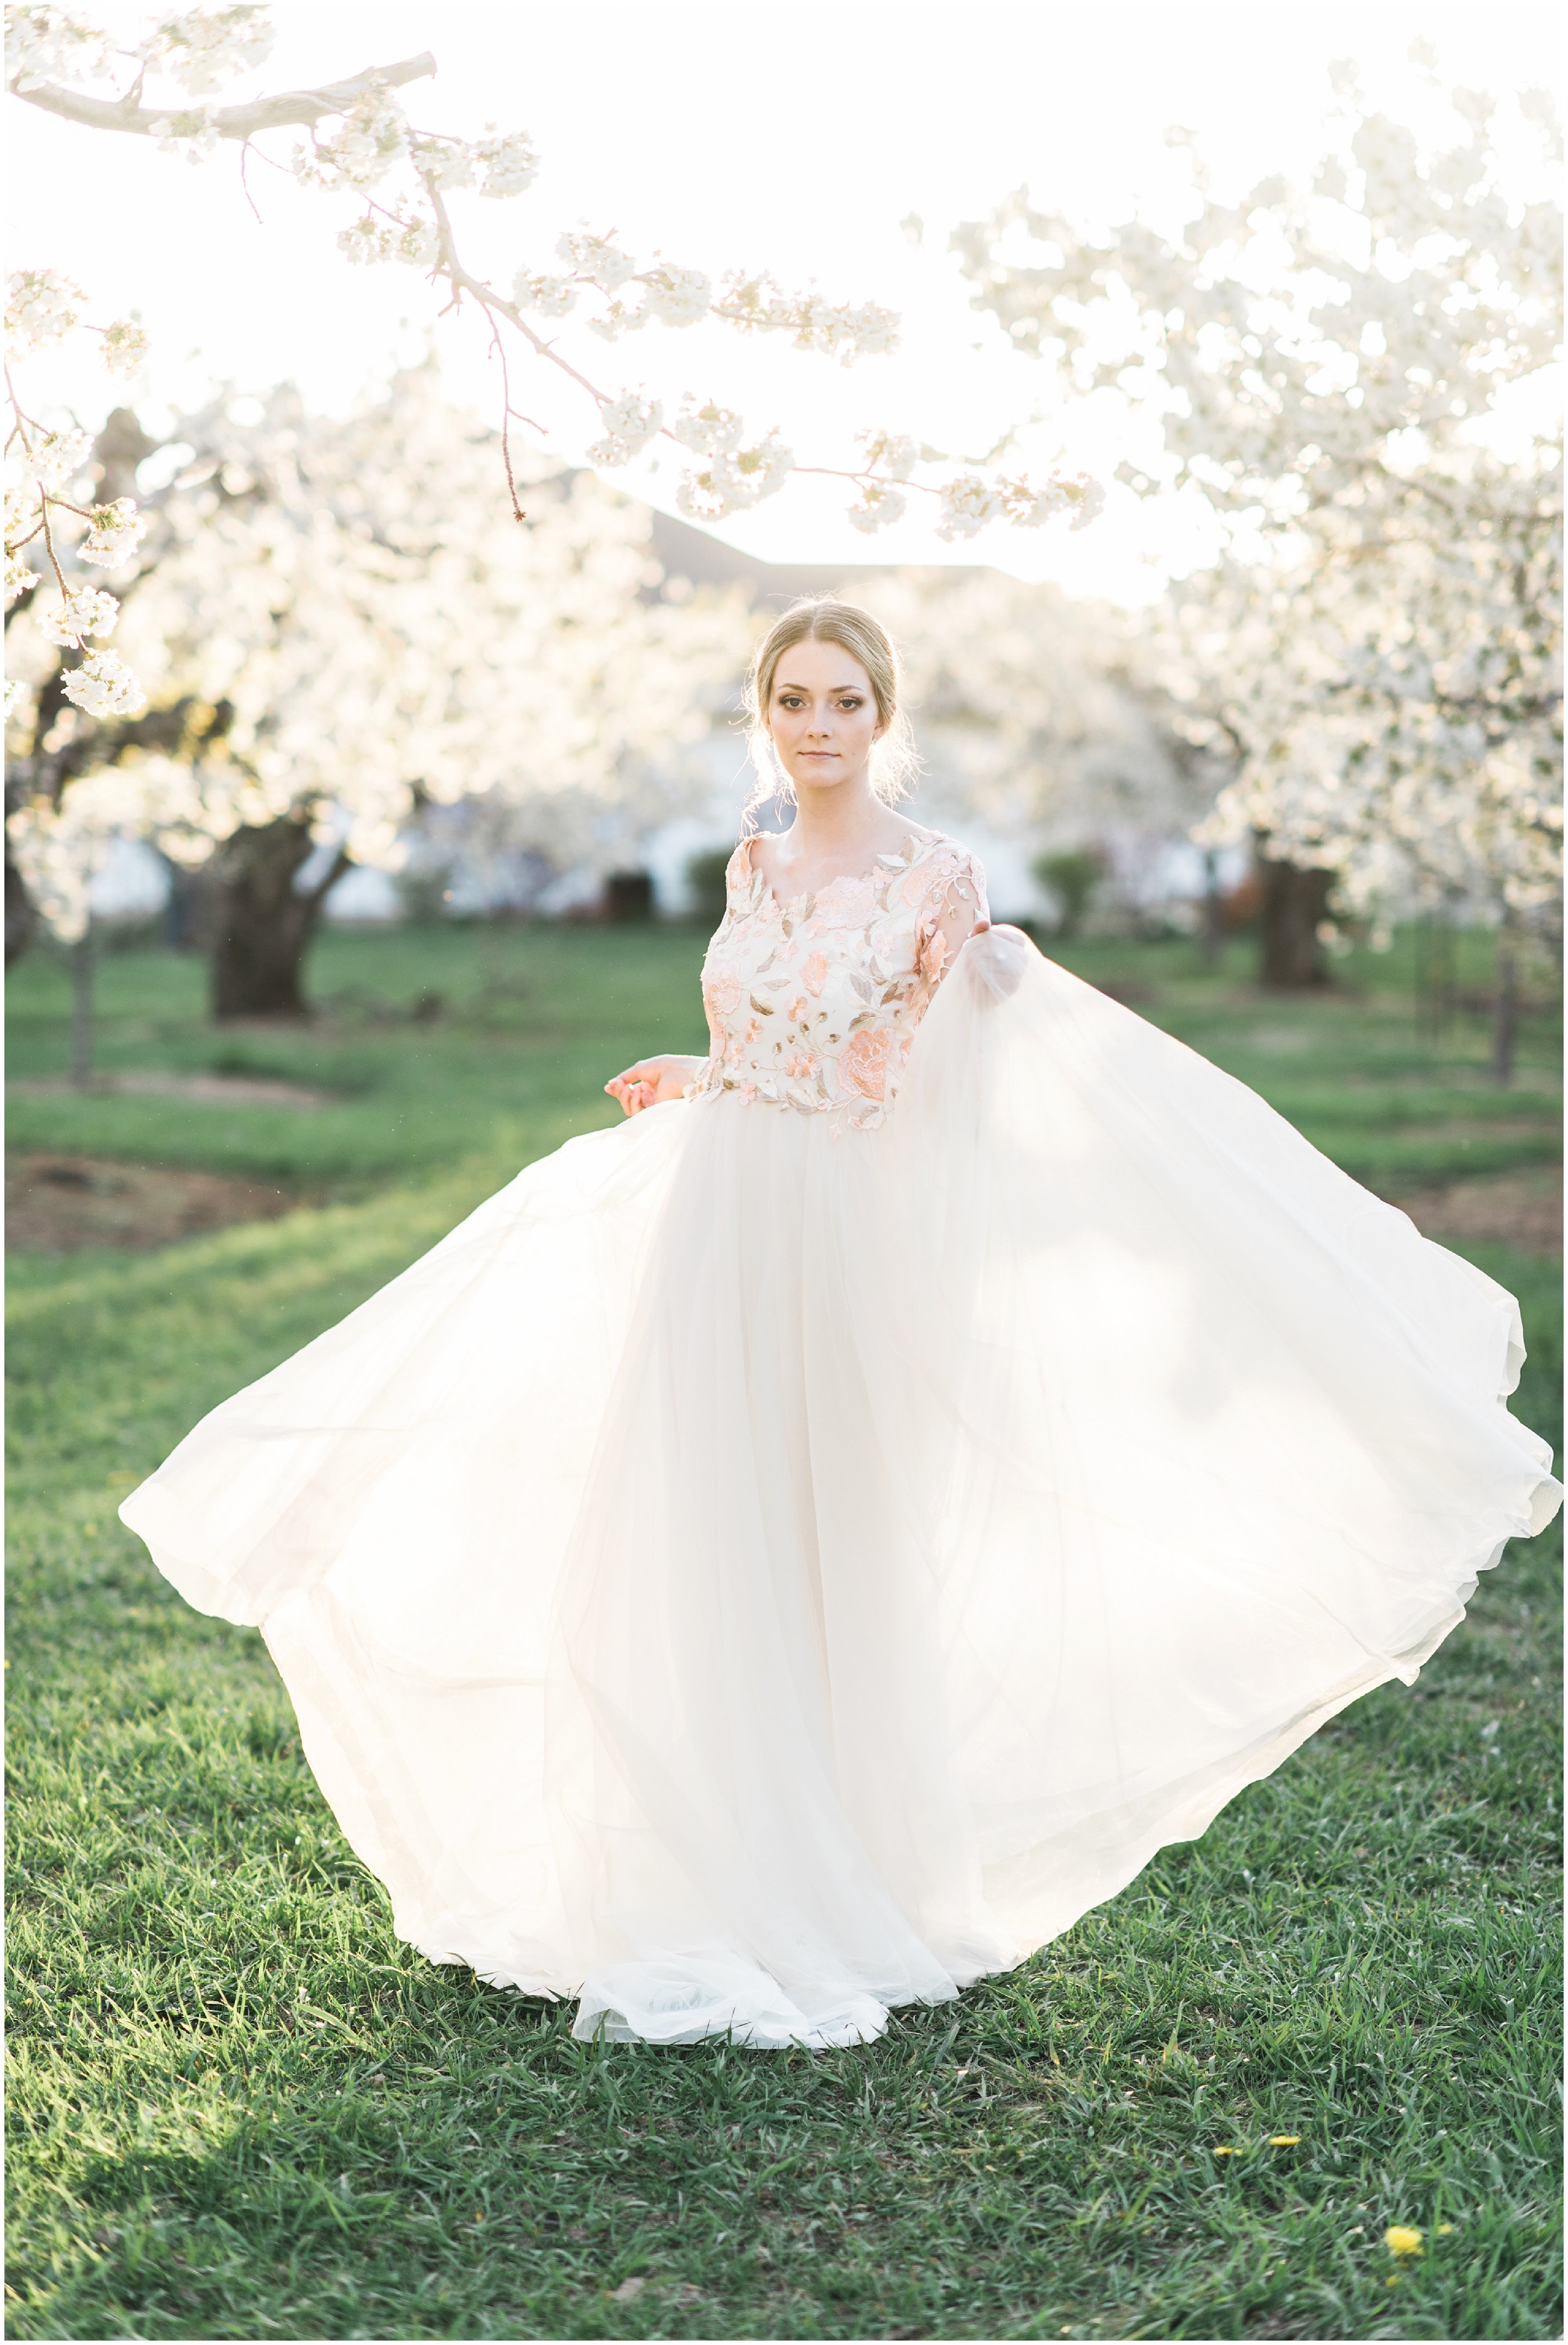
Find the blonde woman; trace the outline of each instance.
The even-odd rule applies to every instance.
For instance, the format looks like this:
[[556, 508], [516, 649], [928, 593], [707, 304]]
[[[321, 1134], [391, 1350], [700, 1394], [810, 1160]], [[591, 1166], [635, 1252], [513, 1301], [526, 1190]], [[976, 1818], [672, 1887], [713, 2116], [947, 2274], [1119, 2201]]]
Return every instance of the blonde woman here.
[[1340, 1173], [1243, 1086], [1047, 961], [1018, 931], [989, 928], [983, 873], [964, 849], [896, 810], [905, 728], [894, 647], [865, 612], [823, 600], [781, 617], [754, 663], [754, 725], [795, 800], [789, 831], [742, 839], [703, 972], [709, 1056], [642, 1060], [609, 1083], [628, 1118], [532, 1166], [350, 1318], [207, 1418], [121, 1511], [190, 1602], [263, 1630], [297, 1706], [305, 1750], [348, 1838], [389, 1890], [397, 1931], [430, 1956], [532, 1994], [578, 1998], [576, 2034], [673, 2044], [724, 2034], [760, 2048], [869, 2040], [896, 2004], [942, 2000], [1058, 1934], [1371, 1687], [1416, 1675], [1509, 1537], [1541, 1528], [1559, 1501], [1548, 1448], [1505, 1411], [1522, 1354], [1512, 1299]]

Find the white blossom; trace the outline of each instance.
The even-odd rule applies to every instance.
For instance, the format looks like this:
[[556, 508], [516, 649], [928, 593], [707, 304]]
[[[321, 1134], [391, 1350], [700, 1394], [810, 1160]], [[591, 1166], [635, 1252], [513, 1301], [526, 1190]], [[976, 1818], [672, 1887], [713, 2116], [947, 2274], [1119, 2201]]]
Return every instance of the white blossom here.
[[35, 621], [49, 640], [62, 646], [84, 648], [87, 635], [106, 636], [112, 634], [119, 615], [119, 604], [114, 596], [89, 585], [70, 590], [62, 601], [35, 611]]
[[8, 351], [14, 359], [24, 359], [62, 339], [77, 322], [78, 308], [86, 299], [81, 289], [61, 272], [50, 269], [22, 269], [11, 273], [7, 279], [5, 334]]
[[714, 312], [743, 331], [790, 333], [797, 349], [836, 356], [846, 366], [858, 356], [895, 352], [899, 343], [897, 315], [875, 304], [835, 306], [814, 289], [801, 295], [785, 295], [768, 274], [749, 278], [738, 270], [727, 276]]
[[116, 320], [103, 331], [102, 354], [105, 365], [110, 373], [125, 380], [133, 379], [146, 363], [150, 340], [142, 327], [131, 320]]
[[918, 442], [911, 437], [884, 430], [865, 431], [858, 435], [859, 443], [864, 449], [866, 468], [897, 479], [907, 479], [920, 460]]
[[43, 435], [20, 459], [46, 492], [62, 494], [86, 465], [93, 449], [92, 434], [77, 429], [64, 429]]
[[46, 81], [99, 78], [109, 70], [113, 56], [112, 40], [104, 29], [70, 10], [56, 6], [22, 5], [6, 8], [5, 71], [7, 85], [24, 92], [36, 87]]
[[293, 155], [293, 172], [301, 184], [327, 190], [347, 188], [365, 191], [376, 187], [409, 151], [409, 133], [405, 117], [386, 84], [377, 81], [340, 120], [339, 127], [326, 137], [316, 137], [309, 148], [297, 144]]
[[64, 943], [76, 942], [88, 927], [92, 882], [115, 840], [145, 835], [162, 795], [157, 776], [147, 766], [104, 767], [74, 780], [57, 804], [43, 797], [29, 801], [10, 817], [5, 827], [11, 851], [26, 884], [31, 899], [54, 934]]
[[[1366, 111], [1352, 68], [1336, 74], [1343, 116], [1309, 199], [1273, 178], [1229, 208], [1194, 185], [1191, 210], [1173, 239], [1136, 220], [1093, 234], [1018, 200], [985, 227], [959, 232], [966, 271], [1019, 347], [1060, 349], [1086, 391], [1114, 394], [1130, 367], [1150, 382], [1164, 449], [1134, 468], [1135, 486], [1203, 499], [1221, 553], [1173, 592], [1155, 624], [1163, 674], [1193, 736], [1223, 744], [1234, 774], [1202, 836], [1210, 842], [1263, 835], [1271, 856], [1332, 870], [1342, 912], [1456, 900], [1509, 920], [1544, 909], [1561, 880], [1561, 444], [1556, 431], [1503, 446], [1488, 427], [1512, 386], [1543, 381], [1562, 337], [1561, 221], [1554, 205], [1510, 199], [1486, 98], [1450, 92], [1469, 134], [1451, 147], [1425, 147], [1408, 124]], [[1058, 258], [1022, 272], [995, 245], [1014, 222]], [[1541, 161], [1551, 164], [1557, 141], [1543, 116]]]
[[119, 655], [111, 651], [93, 652], [79, 666], [63, 672], [62, 687], [66, 697], [97, 720], [134, 714], [146, 705], [146, 697], [133, 672]]
[[413, 166], [427, 185], [442, 192], [470, 188], [474, 183], [474, 154], [461, 140], [423, 137], [411, 140], [410, 151]]
[[[116, 639], [156, 706], [227, 705], [228, 727], [174, 758], [105, 736], [103, 756], [137, 755], [122, 770], [140, 833], [192, 868], [239, 826], [288, 818], [331, 827], [357, 860], [394, 865], [419, 793], [423, 801], [473, 809], [496, 845], [538, 848], [561, 868], [588, 858], [609, 869], [663, 820], [705, 803], [712, 780], [682, 749], [720, 715], [745, 657], [750, 630], [741, 599], [704, 590], [680, 608], [641, 592], [650, 553], [650, 514], [587, 472], [572, 478], [513, 448], [531, 526], [518, 531], [494, 492], [498, 440], [438, 397], [432, 368], [419, 368], [346, 418], [312, 418], [289, 391], [273, 392], [260, 421], [238, 423], [222, 402], [174, 426], [202, 460], [252, 483], [247, 496], [213, 502], [207, 478], [175, 486], [161, 503], [159, 552], [123, 605]], [[18, 615], [29, 683], [58, 672], [28, 611]], [[64, 813], [86, 780], [69, 782]]]
[[190, 96], [202, 96], [236, 73], [262, 65], [271, 52], [276, 36], [263, 5], [235, 5], [217, 10], [202, 8], [160, 17], [137, 52], [150, 70], [167, 75]]
[[513, 297], [520, 309], [536, 310], [546, 318], [565, 316], [574, 308], [579, 290], [568, 279], [531, 273], [520, 269], [513, 281]]
[[481, 196], [495, 199], [508, 199], [521, 194], [531, 185], [539, 168], [537, 153], [528, 134], [521, 131], [503, 133], [491, 123], [470, 149], [481, 171]]
[[1035, 488], [1025, 479], [997, 483], [1007, 518], [1018, 526], [1037, 527], [1066, 512], [1071, 514], [1070, 531], [1079, 530], [1097, 518], [1106, 501], [1103, 484], [1081, 472], [1070, 476], [1052, 475], [1041, 488]]
[[677, 508], [687, 518], [714, 521], [732, 512], [749, 508], [780, 490], [794, 466], [793, 454], [774, 430], [754, 445], [716, 453], [704, 470], [685, 476], [677, 488]]
[[847, 508], [847, 517], [853, 525], [863, 532], [871, 533], [897, 522], [904, 517], [908, 500], [903, 491], [874, 479], [862, 483], [859, 503]]
[[92, 508], [90, 528], [76, 549], [79, 560], [112, 570], [122, 566], [133, 558], [147, 531], [147, 523], [137, 512], [134, 499], [124, 497]]
[[20, 553], [8, 551], [6, 555], [5, 573], [5, 599], [7, 607], [18, 597], [38, 584], [38, 574], [32, 570]]
[[977, 473], [967, 472], [943, 484], [940, 491], [940, 516], [936, 534], [946, 541], [972, 538], [1006, 511], [1006, 500], [996, 488]]
[[604, 429], [603, 437], [587, 449], [589, 462], [618, 467], [631, 461], [659, 432], [663, 423], [663, 407], [659, 401], [640, 391], [628, 391], [601, 405], [601, 420]]
[[696, 323], [708, 312], [713, 298], [712, 279], [699, 271], [659, 261], [644, 274], [643, 315], [675, 329]]
[[582, 227], [564, 232], [557, 241], [557, 257], [569, 263], [579, 275], [589, 279], [606, 293], [612, 293], [636, 274], [636, 261], [604, 239]]
[[669, 427], [673, 437], [684, 446], [705, 454], [717, 455], [729, 453], [738, 445], [744, 431], [744, 419], [735, 411], [711, 399], [700, 404], [690, 392]]
[[440, 235], [432, 220], [379, 219], [370, 212], [339, 232], [338, 245], [351, 262], [369, 264], [396, 260], [415, 267], [427, 268], [439, 257]]

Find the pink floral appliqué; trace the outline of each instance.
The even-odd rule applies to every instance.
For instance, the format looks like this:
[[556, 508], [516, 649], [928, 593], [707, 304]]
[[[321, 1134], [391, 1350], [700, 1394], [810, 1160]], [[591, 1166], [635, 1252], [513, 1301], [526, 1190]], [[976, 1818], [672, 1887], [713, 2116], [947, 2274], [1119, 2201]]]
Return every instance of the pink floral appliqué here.
[[713, 1050], [691, 1094], [728, 1093], [741, 1103], [825, 1118], [827, 1133], [875, 1132], [894, 1107], [915, 1034], [974, 919], [986, 919], [983, 876], [969, 856], [948, 840], [909, 836], [898, 854], [883, 854], [871, 873], [835, 878], [813, 894], [780, 902], [753, 865], [748, 842], [738, 848], [727, 873], [727, 910], [704, 960], [703, 985]]
[[852, 1036], [837, 1058], [840, 1086], [862, 1097], [880, 1101], [885, 1097], [887, 1059], [892, 1039], [892, 1028], [885, 1026], [862, 1030]]

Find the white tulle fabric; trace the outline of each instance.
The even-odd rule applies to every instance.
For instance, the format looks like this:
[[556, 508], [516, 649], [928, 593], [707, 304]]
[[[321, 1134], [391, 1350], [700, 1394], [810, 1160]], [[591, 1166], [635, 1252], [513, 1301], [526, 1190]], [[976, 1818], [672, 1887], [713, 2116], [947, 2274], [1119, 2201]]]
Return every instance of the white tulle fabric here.
[[1062, 1932], [1368, 1688], [1416, 1675], [1509, 1537], [1540, 1528], [1558, 1503], [1547, 1447], [1502, 1406], [1523, 1355], [1512, 1299], [1333, 1167], [1247, 1089], [1034, 952], [994, 931], [962, 947], [918, 1030], [895, 1113], [855, 1133], [716, 1088], [581, 1139], [529, 1169], [348, 1320], [208, 1416], [121, 1510], [193, 1605], [265, 1629], [319, 1782], [350, 1842], [390, 1891], [398, 1932], [429, 1955], [531, 1992], [581, 1998], [575, 2033], [673, 2044], [726, 2031], [759, 2048], [872, 2038], [895, 2004], [942, 1999]]

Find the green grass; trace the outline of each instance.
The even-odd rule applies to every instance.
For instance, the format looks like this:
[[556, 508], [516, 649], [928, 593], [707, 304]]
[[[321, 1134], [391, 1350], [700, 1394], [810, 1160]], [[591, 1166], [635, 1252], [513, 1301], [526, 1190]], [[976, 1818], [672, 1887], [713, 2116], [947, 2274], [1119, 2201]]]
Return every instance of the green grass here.
[[[111, 958], [103, 974], [105, 1065], [207, 1067], [228, 1055], [341, 1095], [312, 1114], [99, 1096], [17, 1101], [13, 1142], [266, 1174], [333, 1202], [151, 1254], [13, 1260], [11, 2335], [37, 2338], [547, 2337], [1542, 2338], [1558, 2336], [1555, 1534], [1514, 1550], [1419, 1683], [1361, 1701], [1212, 1826], [1026, 1966], [943, 2009], [901, 2014], [877, 2046], [817, 2056], [577, 2046], [565, 2011], [499, 1995], [396, 1944], [381, 1893], [344, 1846], [299, 1756], [290, 1708], [258, 1639], [189, 1612], [114, 1518], [116, 1500], [201, 1412], [370, 1293], [524, 1158], [609, 1115], [596, 1086], [639, 1049], [693, 1047], [691, 934], [453, 931], [322, 944], [318, 990], [443, 990], [457, 1007], [444, 1024], [219, 1037], [199, 1023], [199, 968], [151, 954]], [[1532, 1026], [1517, 1088], [1487, 1090], [1480, 1021], [1461, 1021], [1439, 1054], [1419, 1041], [1397, 962], [1351, 965], [1351, 993], [1308, 1003], [1255, 998], [1235, 963], [1200, 978], [1189, 948], [1087, 942], [1074, 963], [1149, 988], [1145, 1010], [1257, 1084], [1361, 1176], [1420, 1181], [1539, 1160], [1553, 1124], [1546, 1033]], [[1476, 1252], [1522, 1298], [1532, 1349], [1520, 1413], [1551, 1435], [1561, 1401], [1555, 1270], [1539, 1260]], [[13, 1078], [64, 1065], [64, 977], [40, 959], [13, 980]], [[1381, 2242], [1390, 2223], [1421, 2226], [1426, 2253], [1398, 2266]]]

